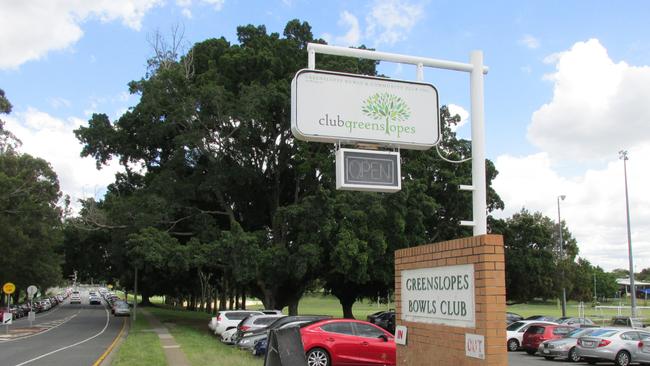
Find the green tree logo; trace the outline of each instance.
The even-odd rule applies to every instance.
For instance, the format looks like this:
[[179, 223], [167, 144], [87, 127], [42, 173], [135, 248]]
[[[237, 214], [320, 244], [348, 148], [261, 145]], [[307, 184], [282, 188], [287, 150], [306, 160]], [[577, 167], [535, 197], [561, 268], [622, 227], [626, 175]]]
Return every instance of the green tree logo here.
[[377, 93], [367, 98], [363, 103], [362, 110], [367, 116], [377, 120], [386, 120], [385, 133], [389, 135], [389, 125], [390, 121], [397, 122], [402, 122], [410, 117], [410, 111], [408, 106], [402, 98], [392, 94], [384, 92], [385, 93]]

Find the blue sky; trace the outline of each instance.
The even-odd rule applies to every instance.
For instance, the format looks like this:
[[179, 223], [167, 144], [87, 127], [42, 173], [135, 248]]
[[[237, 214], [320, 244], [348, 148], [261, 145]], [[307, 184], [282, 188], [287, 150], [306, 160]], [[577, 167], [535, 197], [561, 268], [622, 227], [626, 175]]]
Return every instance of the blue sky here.
[[[485, 79], [485, 96], [487, 157], [496, 163], [501, 174], [494, 185], [508, 207], [497, 215], [505, 218], [524, 207], [557, 218], [557, 195], [566, 194], [561, 214], [580, 243], [582, 256], [608, 269], [627, 266], [622, 162], [616, 158], [619, 149], [628, 149], [632, 230], [638, 271], [650, 262], [650, 198], [643, 192], [650, 184], [650, 174], [644, 171], [650, 163], [650, 29], [647, 25], [650, 3], [630, 0], [620, 4], [604, 1], [452, 1], [382, 0], [326, 1], [279, 0], [275, 1], [211, 0], [18, 1], [0, 0], [0, 85], [14, 106], [13, 114], [2, 117], [8, 128], [23, 140], [23, 151], [48, 159], [59, 175], [63, 190], [75, 199], [90, 196], [100, 197], [118, 167], [112, 166], [96, 172], [93, 160], [78, 158], [80, 148], [70, 131], [87, 121], [92, 112], [105, 112], [115, 119], [138, 99], [127, 94], [127, 82], [144, 77], [146, 60], [152, 53], [148, 40], [156, 30], [167, 35], [175, 24], [182, 25], [188, 45], [209, 38], [222, 36], [234, 43], [237, 25], [265, 25], [268, 31], [281, 33], [287, 21], [296, 18], [310, 23], [314, 35], [341, 46], [367, 45], [381, 51], [467, 62], [472, 49], [483, 50], [485, 63], [491, 68]], [[452, 105], [465, 118], [469, 109], [469, 76], [463, 73], [427, 69], [424, 78], [439, 89], [441, 103]], [[415, 68], [383, 62], [379, 72], [394, 78], [414, 79]], [[469, 137], [469, 122], [459, 129], [460, 136]]]

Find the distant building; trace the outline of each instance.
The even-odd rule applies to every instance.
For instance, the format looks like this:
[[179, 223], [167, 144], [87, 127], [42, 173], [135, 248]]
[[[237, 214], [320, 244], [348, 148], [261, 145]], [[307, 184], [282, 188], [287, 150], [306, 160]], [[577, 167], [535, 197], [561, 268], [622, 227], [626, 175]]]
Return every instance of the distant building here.
[[[635, 281], [635, 287], [637, 295], [637, 298], [645, 298], [650, 292], [650, 282]], [[627, 278], [620, 278], [616, 280], [619, 287], [619, 293], [622, 295], [629, 296], [630, 291], [630, 281], [629, 277]]]

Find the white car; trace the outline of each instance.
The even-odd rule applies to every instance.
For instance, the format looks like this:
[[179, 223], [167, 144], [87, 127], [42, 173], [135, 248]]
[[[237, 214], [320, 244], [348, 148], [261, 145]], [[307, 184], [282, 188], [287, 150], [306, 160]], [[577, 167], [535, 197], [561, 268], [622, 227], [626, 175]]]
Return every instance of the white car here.
[[506, 329], [507, 337], [506, 336], [507, 344], [507, 348], [509, 352], [517, 351], [521, 345], [523, 340], [523, 335], [526, 330], [533, 324], [557, 324], [555, 323], [546, 321], [524, 320], [520, 320], [522, 321], [517, 321], [508, 325]]
[[221, 336], [221, 341], [226, 344], [234, 344], [234, 340], [233, 339], [235, 335], [237, 332], [237, 328], [230, 328], [222, 333]]
[[210, 323], [209, 321], [208, 327], [213, 330], [216, 335], [221, 336], [224, 331], [231, 329], [236, 329], [239, 322], [249, 315], [265, 315], [260, 311], [238, 310], [232, 310], [228, 311], [219, 311], [216, 317], [212, 317]]

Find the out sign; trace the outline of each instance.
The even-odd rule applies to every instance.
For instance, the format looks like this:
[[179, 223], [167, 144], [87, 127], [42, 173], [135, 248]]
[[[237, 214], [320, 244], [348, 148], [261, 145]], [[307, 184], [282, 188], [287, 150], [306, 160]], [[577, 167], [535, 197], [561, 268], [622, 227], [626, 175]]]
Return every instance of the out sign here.
[[395, 343], [398, 344], [402, 345], [406, 345], [407, 331], [407, 330], [406, 326], [396, 326], [395, 331]]
[[469, 334], [465, 334], [465, 344], [466, 356], [476, 358], [485, 359], [485, 343], [483, 335]]

